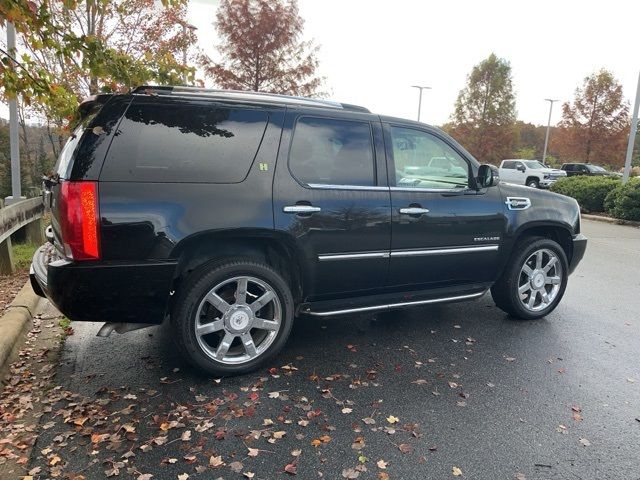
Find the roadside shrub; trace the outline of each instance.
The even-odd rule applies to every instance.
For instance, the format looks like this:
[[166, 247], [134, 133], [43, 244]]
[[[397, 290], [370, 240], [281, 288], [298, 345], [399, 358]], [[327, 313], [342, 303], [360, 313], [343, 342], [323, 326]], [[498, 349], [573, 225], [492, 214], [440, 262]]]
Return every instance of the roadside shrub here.
[[608, 193], [605, 199], [604, 206], [606, 212], [617, 218], [628, 220], [640, 221], [640, 178], [631, 178], [625, 185], [621, 184]]
[[605, 211], [604, 204], [606, 196], [620, 184], [619, 178], [591, 176], [574, 176], [560, 179], [551, 186], [552, 191], [575, 198], [578, 202], [582, 210], [587, 213], [592, 212], [601, 212]]

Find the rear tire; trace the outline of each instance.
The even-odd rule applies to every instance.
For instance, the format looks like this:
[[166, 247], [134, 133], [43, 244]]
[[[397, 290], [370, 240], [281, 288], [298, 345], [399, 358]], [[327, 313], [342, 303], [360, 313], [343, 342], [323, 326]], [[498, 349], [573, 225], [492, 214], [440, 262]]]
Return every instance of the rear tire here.
[[179, 290], [171, 316], [171, 323], [178, 349], [191, 364], [210, 375], [219, 376], [242, 374], [258, 368], [278, 353], [287, 341], [293, 323], [294, 313], [294, 301], [288, 284], [280, 274], [269, 266], [251, 259], [228, 259], [210, 263], [191, 273]]
[[565, 252], [557, 242], [546, 238], [538, 237], [529, 237], [521, 240], [514, 247], [512, 255], [502, 275], [490, 290], [495, 303], [501, 309], [515, 318], [526, 320], [537, 319], [545, 316], [554, 310], [562, 298], [566, 288], [568, 276], [568, 264]]

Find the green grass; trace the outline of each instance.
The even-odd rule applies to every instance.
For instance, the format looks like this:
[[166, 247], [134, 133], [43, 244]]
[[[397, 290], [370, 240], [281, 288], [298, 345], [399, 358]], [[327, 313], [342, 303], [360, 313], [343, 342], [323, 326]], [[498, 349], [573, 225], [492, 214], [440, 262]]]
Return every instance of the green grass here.
[[59, 320], [59, 326], [64, 330], [68, 329], [71, 326], [71, 322], [68, 318], [64, 317], [63, 318]]
[[13, 255], [16, 269], [21, 270], [27, 270], [31, 264], [32, 258], [38, 246], [28, 243], [22, 243], [18, 244], [13, 244]]

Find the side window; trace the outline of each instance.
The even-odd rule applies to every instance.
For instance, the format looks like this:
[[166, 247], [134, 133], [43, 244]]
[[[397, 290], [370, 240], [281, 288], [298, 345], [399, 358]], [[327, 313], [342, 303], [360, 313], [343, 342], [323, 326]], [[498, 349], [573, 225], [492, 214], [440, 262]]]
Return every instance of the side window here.
[[246, 177], [259, 148], [268, 120], [268, 113], [261, 110], [203, 105], [167, 103], [134, 103], [128, 109], [110, 148], [100, 180], [113, 181], [210, 183], [239, 183]]
[[395, 172], [396, 186], [435, 189], [444, 189], [467, 188], [469, 184], [469, 167], [467, 162], [451, 147], [443, 141], [435, 136], [419, 130], [401, 127], [391, 126], [390, 132]]
[[515, 168], [521, 171], [524, 171], [526, 169], [524, 164], [521, 162], [517, 162]]
[[303, 183], [314, 184], [368, 186], [375, 186], [373, 146], [371, 128], [368, 122], [350, 121], [323, 118], [301, 117], [296, 123], [289, 155], [289, 167], [293, 176]]
[[503, 164], [502, 168], [505, 169], [515, 169], [515, 162], [511, 161], [505, 161]]

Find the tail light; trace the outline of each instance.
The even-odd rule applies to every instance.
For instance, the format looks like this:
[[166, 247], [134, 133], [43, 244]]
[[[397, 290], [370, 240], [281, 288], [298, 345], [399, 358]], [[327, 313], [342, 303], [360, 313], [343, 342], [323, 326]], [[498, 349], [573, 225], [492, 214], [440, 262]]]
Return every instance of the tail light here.
[[97, 182], [83, 181], [79, 182], [65, 181], [61, 183], [60, 214], [60, 223], [62, 239], [66, 256], [75, 260], [93, 260], [100, 259], [98, 192]]

